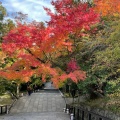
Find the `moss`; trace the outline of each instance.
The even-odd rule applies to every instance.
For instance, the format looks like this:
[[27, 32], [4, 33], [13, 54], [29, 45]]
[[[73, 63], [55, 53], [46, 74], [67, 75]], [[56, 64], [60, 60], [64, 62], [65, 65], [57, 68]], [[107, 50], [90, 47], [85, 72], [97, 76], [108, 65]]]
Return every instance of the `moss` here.
[[4, 105], [7, 104], [7, 105], [11, 104], [13, 100], [12, 99], [10, 95], [8, 94], [3, 94], [5, 95], [1, 95], [0, 98], [0, 105]]
[[86, 105], [91, 107], [94, 108], [98, 108], [103, 110], [107, 110], [112, 112], [116, 114], [120, 114], [120, 95], [115, 93], [113, 94], [111, 94], [103, 98], [101, 98], [93, 100], [86, 100], [86, 101], [81, 103], [82, 105]]

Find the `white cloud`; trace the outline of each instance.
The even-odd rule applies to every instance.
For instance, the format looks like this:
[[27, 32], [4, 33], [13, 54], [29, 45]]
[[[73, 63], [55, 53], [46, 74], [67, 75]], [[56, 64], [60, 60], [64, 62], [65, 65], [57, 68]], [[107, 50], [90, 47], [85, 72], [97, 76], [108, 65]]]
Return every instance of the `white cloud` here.
[[53, 12], [54, 11], [53, 8], [53, 7], [50, 3], [51, 0], [1, 0], [2, 4], [7, 10], [7, 12], [11, 14], [11, 13], [20, 12], [25, 13], [23, 14], [28, 14], [28, 19], [31, 20], [41, 21], [45, 22], [43, 21], [48, 21], [49, 19], [49, 15], [48, 17], [45, 11], [44, 12], [43, 6], [46, 7], [50, 8]]

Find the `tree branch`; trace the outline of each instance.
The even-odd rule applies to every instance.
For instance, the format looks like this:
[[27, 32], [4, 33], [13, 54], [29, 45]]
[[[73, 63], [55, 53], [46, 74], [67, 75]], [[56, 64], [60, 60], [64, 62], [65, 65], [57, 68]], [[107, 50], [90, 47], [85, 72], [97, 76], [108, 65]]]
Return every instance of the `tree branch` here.
[[45, 63], [45, 61], [37, 57], [35, 57], [35, 55], [28, 49], [24, 49], [33, 56], [39, 61], [43, 63]]

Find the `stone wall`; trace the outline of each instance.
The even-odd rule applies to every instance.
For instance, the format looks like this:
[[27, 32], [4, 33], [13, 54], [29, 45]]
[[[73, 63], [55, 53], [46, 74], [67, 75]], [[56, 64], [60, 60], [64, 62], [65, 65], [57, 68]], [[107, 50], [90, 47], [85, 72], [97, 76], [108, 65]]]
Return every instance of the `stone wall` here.
[[[98, 120], [98, 116], [96, 115], [98, 115], [102, 116], [111, 120], [120, 120], [120, 114], [115, 114], [109, 111], [105, 110], [98, 109], [89, 107], [90, 106], [86, 106], [82, 105], [78, 107], [78, 105], [77, 105], [73, 107], [77, 108], [76, 109], [76, 113], [75, 111], [76, 115], [77, 118], [77, 109], [80, 108], [79, 113], [80, 119], [82, 116], [81, 117], [82, 113], [82, 110], [84, 110], [84, 118], [85, 116], [84, 120], [88, 120], [88, 114], [89, 116], [88, 111], [92, 112], [91, 113], [91, 120]], [[106, 119], [104, 119], [106, 120], [108, 120]]]
[[[74, 104], [75, 109], [76, 107], [76, 111], [77, 113], [77, 108], [80, 108], [86, 111], [91, 111], [89, 112], [93, 113], [97, 115], [95, 117], [92, 113], [91, 118], [91, 120], [98, 120], [97, 114], [104, 117], [109, 119], [112, 120], [120, 120], [120, 112], [119, 114], [115, 114], [107, 110], [105, 110], [89, 107], [91, 106], [82, 105]], [[78, 103], [83, 102], [86, 100], [86, 96], [81, 96], [80, 98], [76, 98], [74, 99], [74, 103]], [[73, 98], [65, 98], [66, 104], [68, 104], [69, 107], [69, 105], [73, 106]], [[88, 120], [88, 112], [85, 112], [84, 117], [85, 115], [85, 119], [83, 120]], [[82, 115], [81, 111], [82, 113], [81, 109], [79, 113], [80, 119], [79, 120], [81, 120], [81, 116], [82, 118], [81, 113]], [[79, 119], [75, 119], [77, 120]], [[107, 120], [106, 118], [105, 120]]]

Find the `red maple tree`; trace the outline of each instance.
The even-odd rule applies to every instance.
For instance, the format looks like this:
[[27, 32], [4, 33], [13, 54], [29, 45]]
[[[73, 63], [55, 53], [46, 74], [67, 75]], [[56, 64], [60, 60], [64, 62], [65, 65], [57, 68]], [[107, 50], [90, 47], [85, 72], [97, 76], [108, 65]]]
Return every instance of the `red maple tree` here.
[[51, 57], [55, 58], [59, 56], [61, 52], [59, 51], [67, 50], [72, 51], [72, 40], [69, 39], [69, 35], [72, 34], [76, 35], [77, 37], [81, 35], [82, 35], [82, 30], [90, 30], [90, 26], [98, 22], [99, 20], [99, 15], [95, 13], [93, 9], [88, 7], [87, 3], [80, 3], [76, 4], [71, 0], [58, 0], [54, 2], [52, 0], [52, 4], [55, 8], [56, 12], [52, 13], [50, 9], [46, 8], [45, 9], [47, 12], [49, 16], [50, 14], [51, 19], [48, 23], [47, 27], [43, 26], [41, 23], [37, 24], [32, 23], [26, 24], [22, 24], [19, 22], [16, 27], [12, 30], [3, 38], [2, 49], [4, 51], [11, 57], [15, 59], [15, 61], [11, 66], [4, 69], [0, 71], [0, 76], [10, 79], [28, 81], [30, 77], [34, 74], [38, 75], [42, 75], [42, 78], [44, 82], [45, 80], [45, 76], [49, 74], [53, 76], [52, 80], [57, 87], [58, 87], [59, 84], [62, 80], [62, 82], [68, 78], [71, 78], [74, 82], [78, 82], [78, 80], [84, 80], [86, 75], [85, 74], [76, 64], [75, 61], [71, 61], [68, 65], [69, 74], [66, 74], [65, 70], [63, 73], [64, 74], [60, 74], [60, 70], [52, 67], [51, 61]]

